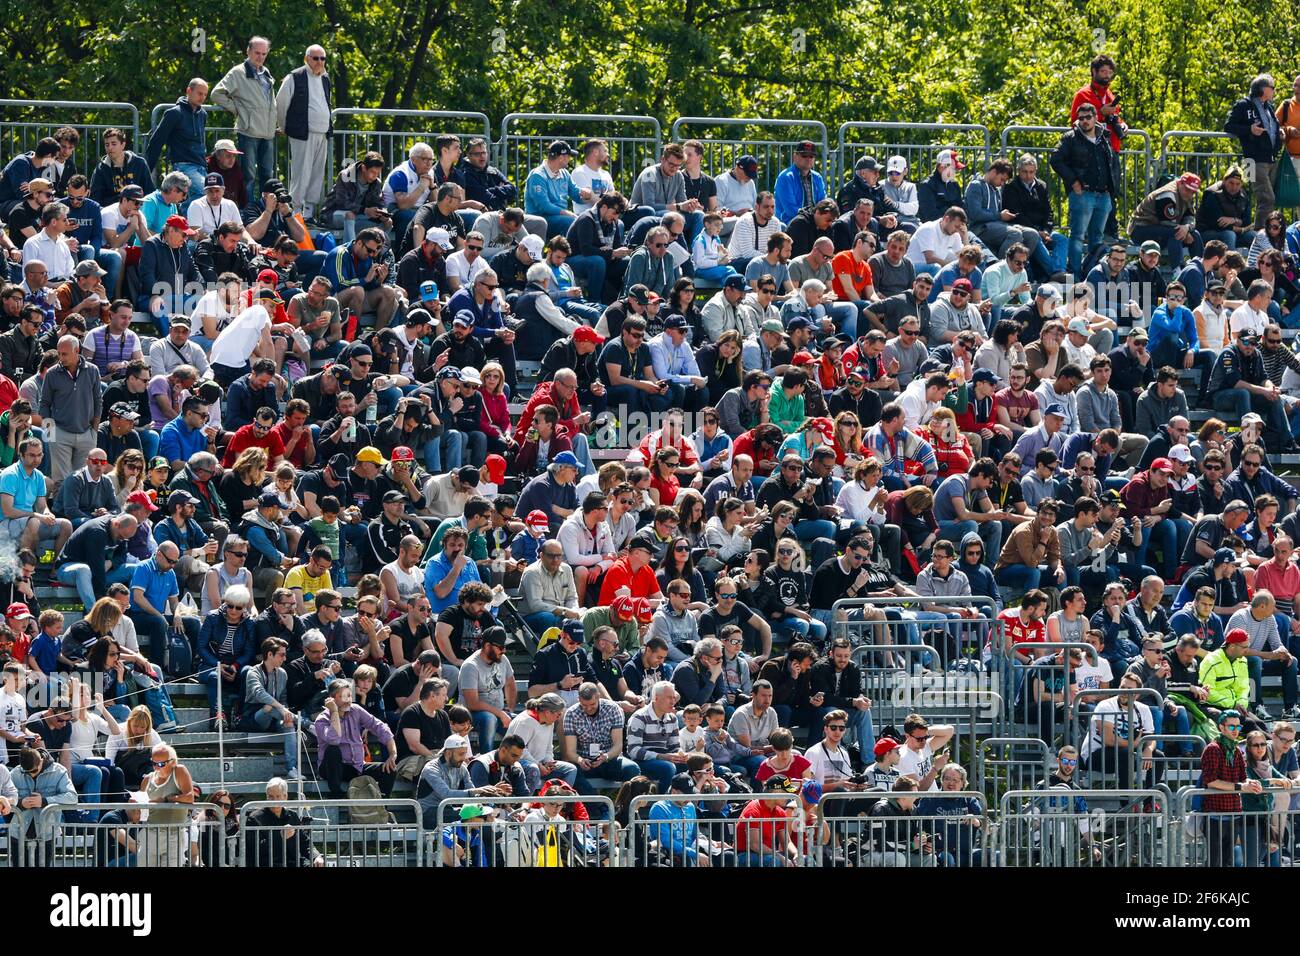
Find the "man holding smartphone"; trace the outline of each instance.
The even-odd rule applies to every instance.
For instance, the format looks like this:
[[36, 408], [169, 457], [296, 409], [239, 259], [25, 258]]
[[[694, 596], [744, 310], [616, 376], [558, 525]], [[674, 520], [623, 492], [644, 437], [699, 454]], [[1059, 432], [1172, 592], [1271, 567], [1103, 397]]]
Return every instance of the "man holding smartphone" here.
[[905, 734], [904, 746], [899, 748], [900, 758], [897, 768], [900, 774], [917, 780], [919, 792], [933, 792], [939, 790], [938, 777], [950, 758], [947, 745], [955, 733], [953, 725], [930, 725], [920, 714], [912, 713], [905, 718], [903, 730]]

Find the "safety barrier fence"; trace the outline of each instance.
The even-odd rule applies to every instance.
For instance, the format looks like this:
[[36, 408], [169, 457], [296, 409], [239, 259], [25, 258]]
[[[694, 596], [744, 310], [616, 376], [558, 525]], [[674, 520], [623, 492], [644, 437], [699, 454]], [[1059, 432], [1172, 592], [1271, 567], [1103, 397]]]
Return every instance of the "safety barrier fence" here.
[[[1047, 185], [1057, 229], [1066, 233], [1069, 220], [1068, 207], [1068, 188], [1050, 167], [1050, 159], [1062, 136], [1069, 128], [1061, 126], [1009, 126], [1002, 129], [1000, 136], [1000, 154], [1018, 167], [1018, 159], [1025, 154], [1033, 156], [1037, 162], [1038, 176]], [[1119, 230], [1126, 230], [1130, 215], [1149, 190], [1156, 171], [1153, 162], [1150, 133], [1130, 128], [1123, 140], [1119, 156], [1121, 182], [1116, 195], [1116, 216]]]
[[6, 163], [16, 155], [32, 151], [40, 139], [52, 136], [59, 129], [68, 125], [80, 134], [81, 143], [72, 160], [75, 168], [89, 176], [102, 153], [101, 138], [104, 130], [118, 127], [130, 136], [132, 144], [139, 143], [140, 137], [138, 108], [130, 103], [53, 100], [32, 100], [0, 99], [0, 163]]
[[[1295, 782], [1285, 778], [1275, 778], [1270, 781], [1259, 781], [1260, 793], [1226, 794], [1222, 791], [1191, 786], [1180, 789], [1174, 796], [1174, 829], [1171, 863], [1178, 866], [1290, 867], [1296, 865], [1300, 819], [1300, 797]], [[1237, 798], [1236, 809], [1215, 805], [1213, 799]]]
[[999, 867], [1084, 867], [1117, 868], [1162, 866], [1170, 863], [1171, 804], [1168, 790], [1086, 790], [1057, 786], [1038, 789], [1010, 791], [1002, 796], [996, 831], [995, 851]]
[[506, 798], [451, 798], [441, 801], [423, 836], [427, 865], [442, 867], [536, 867], [545, 868], [614, 866], [617, 861], [617, 840], [613, 804], [607, 797], [540, 796], [522, 800]]
[[[705, 145], [704, 171], [716, 176], [727, 170], [741, 154], [752, 153], [760, 162], [759, 188], [771, 188], [778, 173], [789, 165], [795, 143], [809, 139], [820, 148], [816, 167], [826, 179], [828, 193], [833, 197], [860, 155], [874, 155], [882, 167], [890, 155], [902, 155], [909, 163], [908, 179], [916, 183], [930, 174], [937, 151], [951, 147], [969, 168], [958, 176], [961, 183], [976, 175], [999, 153], [1013, 160], [1026, 151], [1039, 159], [1039, 175], [1048, 185], [1059, 227], [1068, 221], [1064, 188], [1047, 162], [1065, 126], [1011, 125], [996, 131], [982, 124], [881, 122], [845, 122], [838, 127], [833, 140], [824, 122], [813, 120], [691, 116], [678, 118], [671, 125], [669, 139], [699, 138]], [[657, 117], [608, 114], [511, 113], [502, 119], [495, 140], [489, 116], [472, 110], [394, 110], [339, 108], [333, 111], [335, 131], [327, 174], [331, 178], [343, 164], [374, 148], [390, 166], [403, 161], [410, 145], [445, 132], [486, 138], [497, 166], [522, 190], [528, 173], [540, 163], [551, 140], [564, 139], [577, 149], [590, 137], [605, 138], [612, 152], [608, 166], [616, 187], [627, 194], [640, 171], [656, 159], [663, 140], [663, 127]], [[152, 106], [147, 129], [141, 129], [138, 108], [131, 104], [105, 102], [0, 100], [0, 156], [6, 160], [65, 124], [80, 130], [84, 140], [72, 163], [89, 174], [101, 152], [98, 134], [113, 125], [132, 135], [131, 149], [143, 153], [149, 133], [172, 102]], [[1121, 232], [1139, 200], [1160, 182], [1189, 169], [1208, 183], [1219, 179], [1230, 164], [1242, 162], [1234, 136], [1218, 131], [1174, 130], [1163, 133], [1157, 147], [1150, 132], [1130, 128], [1120, 149], [1121, 182], [1116, 211]], [[208, 147], [221, 138], [235, 138], [232, 116], [206, 103]], [[288, 146], [285, 137], [276, 137], [277, 171], [288, 174]]]
[[420, 867], [424, 843], [419, 804], [413, 799], [347, 800], [297, 800], [252, 801], [240, 807], [238, 862], [244, 867], [299, 866], [315, 854], [320, 854], [320, 865], [343, 867]]
[[992, 865], [992, 825], [983, 793], [967, 791], [828, 793], [822, 797], [815, 820], [804, 825], [805, 836], [800, 845], [802, 866], [919, 868], [936, 867], [986, 867]]
[[206, 859], [209, 865], [223, 865], [226, 855], [219, 806], [198, 802], [189, 804], [81, 803], [71, 806], [50, 803], [36, 812], [20, 809], [8, 823], [5, 862], [10, 866], [77, 868], [110, 867], [151, 868], [198, 865]]
[[731, 169], [742, 155], [753, 155], [760, 166], [755, 186], [761, 191], [774, 189], [777, 176], [791, 164], [796, 144], [810, 140], [817, 146], [819, 171], [827, 178], [827, 192], [833, 199], [836, 186], [835, 171], [825, 123], [813, 120], [695, 117], [683, 117], [675, 120], [671, 128], [670, 141], [679, 142], [689, 139], [698, 139], [704, 147], [702, 165], [703, 172], [716, 177]]
[[1089, 689], [1077, 692], [1070, 704], [1066, 741], [1079, 751], [1079, 776], [1093, 789], [1149, 788], [1159, 784], [1166, 769], [1183, 758], [1175, 756], [1182, 750], [1181, 737], [1166, 742], [1168, 753], [1157, 758], [1156, 751], [1163, 738], [1158, 733], [1165, 698], [1152, 688], [1116, 689]]

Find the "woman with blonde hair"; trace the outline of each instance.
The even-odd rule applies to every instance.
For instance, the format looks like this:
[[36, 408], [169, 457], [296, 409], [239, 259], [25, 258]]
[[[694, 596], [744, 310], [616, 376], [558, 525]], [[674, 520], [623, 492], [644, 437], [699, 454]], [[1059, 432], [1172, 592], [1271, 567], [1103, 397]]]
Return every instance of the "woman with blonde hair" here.
[[506, 454], [514, 450], [513, 427], [508, 407], [503, 366], [496, 361], [485, 363], [480, 370], [482, 406], [480, 418], [480, 428], [487, 436], [489, 453]]
[[128, 449], [119, 456], [108, 478], [113, 488], [119, 506], [124, 506], [129, 495], [136, 491], [143, 490], [145, 485], [145, 459], [143, 453], [136, 449]]
[[218, 481], [217, 490], [225, 505], [232, 522], [237, 522], [244, 514], [257, 508], [257, 501], [265, 480], [268, 461], [266, 450], [260, 447], [250, 447], [242, 451]]
[[968, 472], [975, 456], [968, 440], [958, 427], [955, 411], [945, 406], [941, 406], [935, 410], [927, 424], [915, 430], [920, 437], [931, 445], [938, 465], [940, 481], [949, 476]]
[[162, 739], [155, 729], [151, 712], [146, 705], [142, 704], [132, 708], [125, 720], [119, 722], [119, 733], [109, 735], [105, 748], [105, 758], [123, 770], [125, 781], [127, 791], [139, 790], [141, 779], [151, 770], [151, 753], [154, 747], [163, 743]]

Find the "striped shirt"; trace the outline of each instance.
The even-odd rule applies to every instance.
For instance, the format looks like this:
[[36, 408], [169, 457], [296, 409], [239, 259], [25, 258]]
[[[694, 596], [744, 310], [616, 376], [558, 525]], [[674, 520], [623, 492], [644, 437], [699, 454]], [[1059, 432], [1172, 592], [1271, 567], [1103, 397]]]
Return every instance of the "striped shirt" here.
[[630, 758], [637, 761], [653, 760], [662, 754], [676, 752], [679, 727], [676, 711], [670, 711], [661, 717], [655, 713], [652, 704], [648, 704], [629, 717], [627, 728], [627, 751]]

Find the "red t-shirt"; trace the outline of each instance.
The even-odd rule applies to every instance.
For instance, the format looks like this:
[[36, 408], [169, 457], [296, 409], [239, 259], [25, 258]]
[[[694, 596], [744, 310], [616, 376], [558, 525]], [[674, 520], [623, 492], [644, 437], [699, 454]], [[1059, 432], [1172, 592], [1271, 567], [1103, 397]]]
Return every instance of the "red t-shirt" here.
[[674, 505], [681, 486], [680, 481], [675, 474], [670, 476], [666, 479], [661, 479], [656, 475], [651, 476], [651, 487], [657, 490], [660, 500], [660, 504], [664, 506], [670, 506]]
[[222, 460], [223, 467], [228, 468], [233, 465], [240, 452], [252, 447], [261, 447], [267, 451], [268, 466], [274, 465], [276, 459], [283, 456], [285, 448], [283, 441], [273, 429], [264, 436], [260, 437], [255, 434], [252, 423], [238, 428], [230, 440]]
[[857, 260], [851, 249], [836, 254], [831, 260], [831, 268], [833, 279], [833, 290], [840, 299], [847, 301], [852, 299], [842, 282], [840, 276], [846, 274], [852, 276], [852, 284], [859, 298], [865, 298], [867, 289], [873, 285], [872, 271], [868, 262]]
[[770, 807], [758, 798], [749, 802], [741, 813], [736, 830], [736, 849], [738, 853], [784, 850], [788, 841], [787, 830], [790, 811], [782, 806]]
[[[310, 431], [298, 443], [291, 454], [286, 455], [288, 461], [296, 468], [301, 469], [305, 467], [305, 453], [310, 440]], [[281, 446], [280, 454], [284, 455], [289, 443], [292, 439], [291, 431], [283, 419], [269, 433], [270, 437], [278, 438]]]
[[804, 772], [811, 768], [811, 763], [804, 756], [795, 753], [789, 766], [784, 770], [778, 771], [771, 766], [770, 758], [763, 760], [755, 774], [755, 779], [760, 785], [768, 779], [774, 776], [783, 776], [793, 780], [802, 780]]
[[648, 564], [633, 575], [626, 557], [615, 561], [605, 575], [599, 598], [599, 604], [608, 607], [615, 597], [615, 592], [621, 587], [630, 587], [631, 597], [654, 597], [661, 593], [656, 574]]
[[998, 617], [1003, 623], [1012, 648], [1022, 644], [1041, 643], [1046, 641], [1045, 621], [1040, 620], [1032, 623], [1022, 620], [1019, 608], [1008, 608], [1000, 613]]

